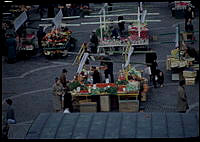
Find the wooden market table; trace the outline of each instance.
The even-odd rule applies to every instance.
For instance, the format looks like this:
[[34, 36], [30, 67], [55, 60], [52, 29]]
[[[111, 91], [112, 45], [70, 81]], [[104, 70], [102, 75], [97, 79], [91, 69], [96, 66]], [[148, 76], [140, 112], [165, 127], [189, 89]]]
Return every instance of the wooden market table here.
[[[94, 101], [97, 103], [97, 107], [99, 107], [98, 111], [111, 111], [111, 108], [119, 109], [121, 105], [119, 105], [121, 101], [122, 102], [127, 102], [131, 100], [136, 100], [138, 102], [139, 91], [138, 91], [134, 93], [132, 93], [118, 92], [117, 94], [113, 95], [106, 93], [102, 93], [94, 95], [91, 95], [84, 93], [71, 92], [73, 100], [75, 100], [80, 103], [78, 104], [85, 103], [92, 103], [92, 97], [99, 97], [99, 101], [98, 99]], [[137, 108], [139, 108], [139, 103], [138, 104]], [[110, 106], [113, 104], [114, 104], [114, 106]], [[104, 101], [106, 102], [102, 102], [102, 100]], [[117, 97], [117, 101], [116, 99]]]

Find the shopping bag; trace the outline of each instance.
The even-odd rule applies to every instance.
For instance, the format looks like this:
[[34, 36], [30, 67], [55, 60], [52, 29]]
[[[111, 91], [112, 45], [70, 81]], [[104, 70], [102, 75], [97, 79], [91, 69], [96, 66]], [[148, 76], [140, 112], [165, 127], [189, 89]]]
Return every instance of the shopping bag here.
[[150, 75], [151, 75], [151, 68], [150, 67], [146, 67], [144, 70], [144, 73]]
[[158, 80], [158, 76], [156, 74], [155, 76], [155, 81], [157, 81]]

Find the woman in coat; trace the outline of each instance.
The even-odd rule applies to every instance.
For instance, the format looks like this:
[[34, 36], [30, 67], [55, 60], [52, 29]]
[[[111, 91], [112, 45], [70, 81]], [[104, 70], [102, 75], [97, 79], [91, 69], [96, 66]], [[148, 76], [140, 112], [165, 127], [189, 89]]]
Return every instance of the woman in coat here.
[[62, 106], [61, 108], [62, 101], [61, 103], [62, 96], [64, 93], [64, 89], [59, 79], [57, 78], [56, 77], [55, 82], [53, 86], [53, 103], [54, 111], [56, 112], [61, 111], [61, 110]]
[[188, 102], [187, 101], [187, 97], [185, 91], [184, 84], [185, 86], [185, 80], [183, 80], [179, 82], [178, 91], [177, 107], [177, 111], [183, 113], [185, 113], [188, 108], [189, 110]]

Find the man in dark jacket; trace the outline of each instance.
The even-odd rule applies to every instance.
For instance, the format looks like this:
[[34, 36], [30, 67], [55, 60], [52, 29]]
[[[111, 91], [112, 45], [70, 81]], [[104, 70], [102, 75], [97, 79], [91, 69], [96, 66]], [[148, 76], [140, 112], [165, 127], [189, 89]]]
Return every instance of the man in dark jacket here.
[[64, 110], [68, 108], [70, 112], [73, 112], [72, 99], [72, 97], [68, 86], [67, 85], [65, 89], [64, 100]]
[[[119, 28], [120, 36], [122, 36], [124, 29], [125, 31], [125, 25], [124, 27], [125, 23], [126, 22], [121, 22], [119, 23], [118, 24]], [[123, 20], [123, 16], [119, 16], [118, 19], [118, 21]]]
[[52, 18], [55, 17], [54, 9], [54, 5], [50, 4], [48, 7], [48, 18]]
[[8, 50], [7, 49], [8, 55], [8, 63], [12, 63], [16, 62], [16, 55], [17, 57], [16, 52], [17, 42], [16, 41], [13, 34], [8, 33], [6, 36], [6, 46]]
[[153, 75], [151, 75], [152, 77], [154, 88], [157, 88], [156, 83], [156, 73], [157, 63], [155, 59], [152, 63], [151, 67], [150, 65], [151, 70], [151, 74]]
[[91, 44], [92, 42], [91, 51], [93, 53], [97, 53], [98, 39], [97, 34], [96, 36], [96, 31], [94, 30], [93, 29], [92, 34], [90, 40]]
[[14, 110], [12, 106], [12, 102], [13, 103], [11, 99], [7, 99], [6, 102], [8, 105], [7, 111], [6, 118], [8, 124], [15, 124], [16, 123]]
[[42, 49], [42, 43], [41, 42], [43, 38], [46, 34], [43, 30], [43, 27], [39, 27], [39, 30], [37, 32], [38, 44], [40, 52], [42, 53], [43, 49], [42, 51], [43, 47]]
[[162, 86], [163, 88], [164, 79], [164, 75], [162, 71], [158, 69], [156, 71], [156, 75], [158, 79], [157, 80], [157, 81], [161, 88]]
[[111, 59], [107, 57], [101, 56], [100, 55], [100, 60], [108, 60], [106, 61], [101, 61], [101, 63], [100, 64], [105, 67], [104, 74], [105, 74], [105, 78], [107, 79], [110, 77], [107, 75], [110, 75], [111, 79], [111, 83], [114, 83], [113, 66], [113, 64], [111, 60], [110, 62]]
[[60, 76], [60, 80], [64, 88], [68, 86], [65, 85], [67, 85], [67, 81], [66, 78], [67, 74], [67, 70], [65, 68], [64, 70], [63, 68], [62, 73]]
[[179, 82], [178, 91], [177, 106], [177, 111], [183, 113], [185, 113], [188, 108], [189, 110], [188, 102], [187, 101], [187, 97], [185, 91], [184, 84], [185, 86], [185, 80], [182, 80]]
[[92, 68], [93, 74], [93, 84], [100, 83], [100, 74], [96, 68], [96, 67], [93, 66]]
[[191, 40], [193, 39], [193, 32], [194, 32], [192, 23], [192, 19], [190, 17], [186, 23], [185, 27], [185, 31], [187, 31], [185, 32], [192, 33], [186, 37]]

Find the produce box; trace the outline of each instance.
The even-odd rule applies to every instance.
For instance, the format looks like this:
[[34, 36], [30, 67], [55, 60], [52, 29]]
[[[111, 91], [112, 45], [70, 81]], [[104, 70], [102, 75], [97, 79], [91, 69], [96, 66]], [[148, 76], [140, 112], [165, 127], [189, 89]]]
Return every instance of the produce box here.
[[138, 112], [139, 110], [139, 101], [137, 100], [120, 100], [119, 103], [119, 112]]
[[183, 76], [186, 78], [195, 78], [197, 76], [197, 72], [195, 71], [183, 71]]
[[179, 80], [179, 74], [174, 74], [176, 73], [172, 74], [172, 80], [175, 81]]
[[110, 111], [110, 101], [109, 96], [100, 96], [100, 103], [101, 111]]
[[195, 78], [185, 78], [185, 84], [188, 85], [194, 85], [195, 83]]
[[97, 112], [97, 103], [95, 102], [82, 102], [84, 103], [80, 103], [80, 112]]
[[166, 61], [166, 70], [171, 70], [170, 65], [171, 63], [169, 58], [167, 58]]

